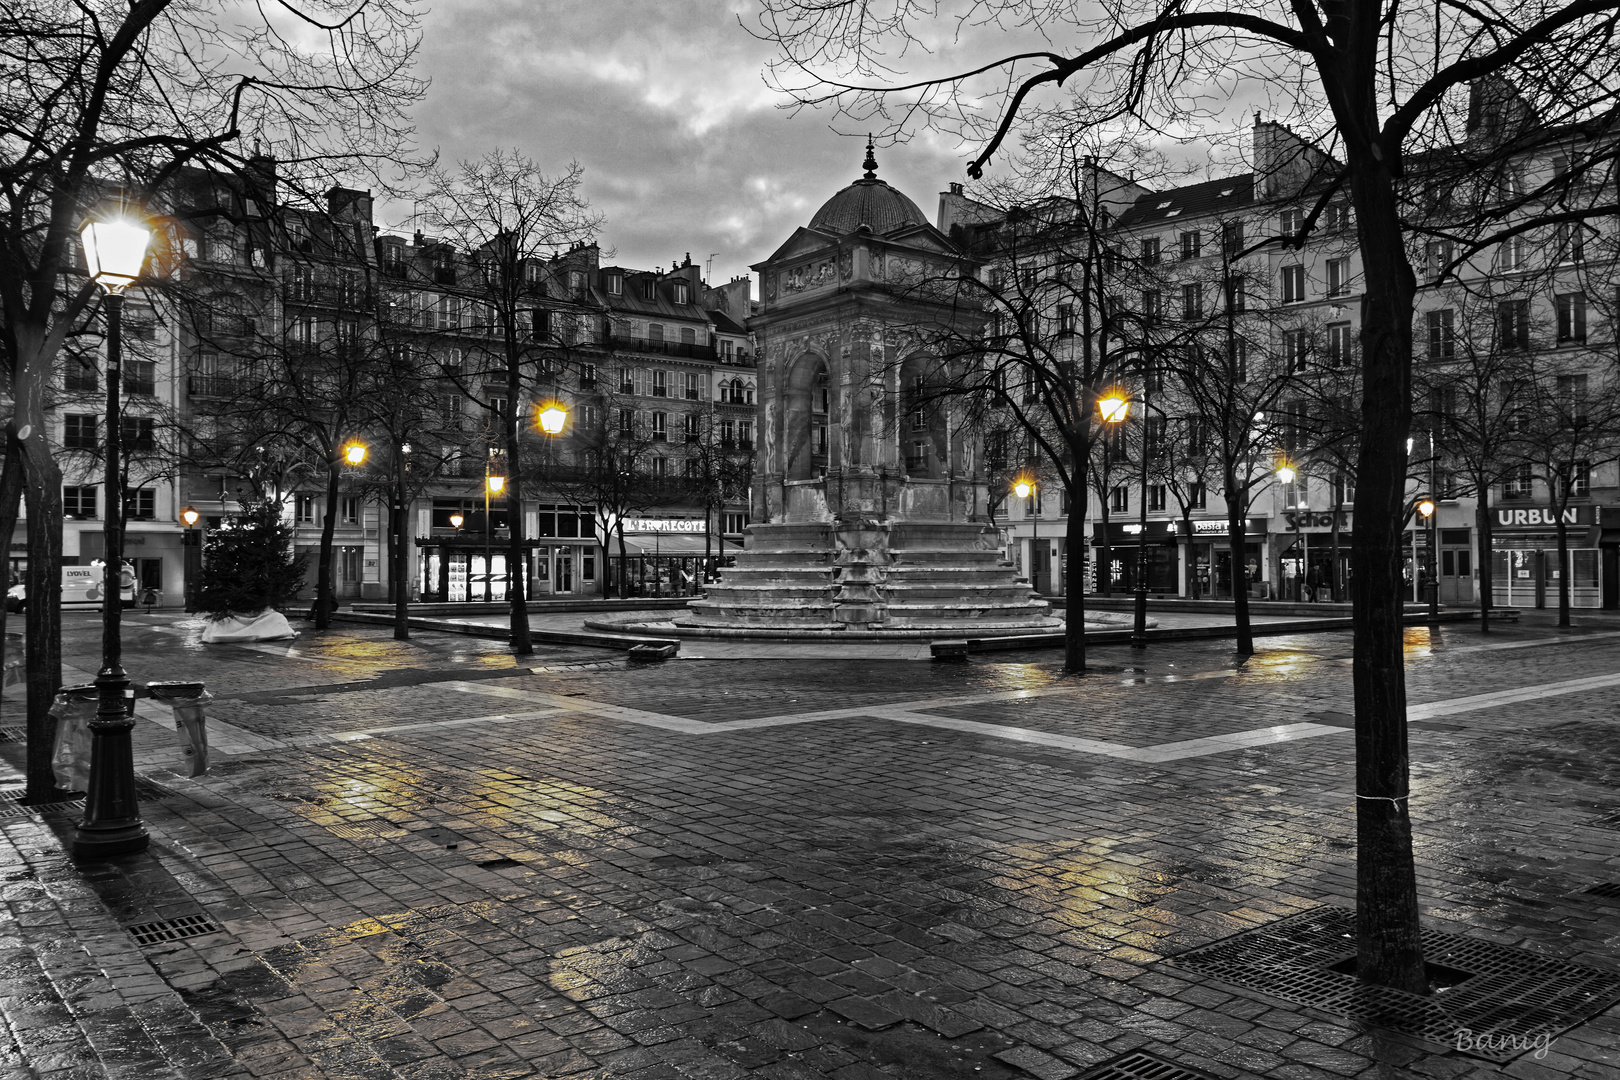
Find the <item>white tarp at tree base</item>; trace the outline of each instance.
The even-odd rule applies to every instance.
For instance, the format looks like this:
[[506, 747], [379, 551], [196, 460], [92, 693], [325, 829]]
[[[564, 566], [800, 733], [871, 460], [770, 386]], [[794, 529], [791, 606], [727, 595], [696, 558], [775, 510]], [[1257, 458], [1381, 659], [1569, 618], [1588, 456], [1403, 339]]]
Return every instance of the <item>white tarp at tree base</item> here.
[[209, 619], [202, 634], [202, 643], [216, 643], [289, 639], [297, 636], [284, 615], [274, 610], [267, 610], [259, 613], [243, 615], [231, 615], [221, 619]]

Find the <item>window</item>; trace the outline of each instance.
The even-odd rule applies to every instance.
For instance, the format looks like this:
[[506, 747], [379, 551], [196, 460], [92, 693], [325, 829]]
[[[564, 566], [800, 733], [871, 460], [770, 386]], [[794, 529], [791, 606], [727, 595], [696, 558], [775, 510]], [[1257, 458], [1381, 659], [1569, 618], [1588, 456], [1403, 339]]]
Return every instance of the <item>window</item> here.
[[1499, 247], [1499, 265], [1501, 270], [1508, 272], [1520, 271], [1526, 269], [1528, 264], [1528, 245], [1524, 236], [1514, 236], [1502, 242]]
[[1299, 477], [1296, 481], [1281, 485], [1281, 501], [1284, 508], [1298, 508], [1303, 509], [1309, 507], [1308, 482], [1304, 477]]
[[1332, 494], [1334, 506], [1353, 505], [1355, 497], [1355, 485], [1348, 474], [1341, 472], [1334, 474], [1332, 483], [1333, 487]]
[[1580, 498], [1589, 497], [1591, 493], [1590, 462], [1586, 460], [1575, 460], [1561, 470], [1561, 486], [1564, 490], [1566, 498], [1573, 497]]
[[741, 535], [748, 522], [746, 512], [732, 512], [728, 511], [723, 514], [723, 532], [728, 535]]
[[1187, 489], [1187, 501], [1189, 509], [1207, 509], [1207, 487], [1203, 481], [1196, 480], [1189, 482]]
[[291, 270], [289, 276], [289, 284], [290, 300], [305, 302], [315, 300], [315, 270], [311, 267], [294, 265]]
[[1349, 203], [1335, 203], [1326, 208], [1325, 215], [1325, 226], [1329, 229], [1341, 231], [1350, 227], [1351, 209]]
[[606, 286], [608, 294], [612, 296], [621, 296], [623, 293], [623, 278], [622, 274], [614, 273], [609, 273], [606, 277]]
[[664, 326], [659, 323], [649, 323], [648, 328], [648, 341], [649, 345], [660, 345], [665, 341]]
[[1183, 260], [1197, 259], [1201, 254], [1201, 233], [1195, 230], [1190, 230], [1179, 233], [1180, 255]]
[[667, 423], [668, 413], [661, 411], [653, 411], [651, 415], [651, 440], [660, 442], [667, 441]]
[[619, 422], [619, 429], [621, 433], [628, 435], [634, 432], [635, 424], [635, 410], [631, 409], [620, 409], [618, 414]]
[[1353, 340], [1350, 322], [1329, 323], [1326, 328], [1327, 334], [1327, 362], [1334, 367], [1342, 367], [1348, 364], [1353, 354]]
[[123, 452], [153, 452], [156, 448], [154, 419], [150, 417], [130, 416], [120, 416], [120, 432], [121, 448]]
[[1202, 288], [1200, 284], [1194, 283], [1182, 284], [1182, 314], [1184, 319], [1195, 320], [1202, 317]]
[[1292, 237], [1297, 235], [1303, 227], [1304, 214], [1302, 209], [1296, 208], [1290, 208], [1282, 211], [1279, 215], [1279, 235], [1285, 237]]
[[700, 431], [700, 416], [696, 413], [686, 413], [683, 418], [684, 435], [686, 443], [694, 443], [699, 441]]
[[340, 522], [347, 525], [359, 524], [360, 519], [360, 498], [356, 496], [344, 496], [340, 501]]
[[1301, 373], [1307, 369], [1311, 343], [1309, 330], [1305, 329], [1284, 330], [1283, 339], [1284, 352], [1288, 373]]
[[595, 405], [583, 405], [577, 407], [577, 415], [576, 430], [581, 428], [587, 431], [595, 431], [601, 424], [601, 409]]
[[78, 449], [93, 450], [98, 448], [97, 417], [93, 415], [77, 415], [69, 414], [64, 417], [64, 426], [63, 447], [69, 449]]
[[1586, 298], [1583, 292], [1556, 295], [1557, 321], [1557, 342], [1562, 343], [1577, 343], [1586, 341]]
[[650, 460], [650, 474], [655, 479], [662, 479], [666, 477], [667, 473], [667, 459], [662, 456], [654, 455]]
[[156, 504], [156, 490], [152, 488], [125, 488], [125, 514], [127, 518], [138, 520], [151, 520], [155, 518]]
[[1187, 453], [1190, 457], [1200, 457], [1205, 453], [1207, 446], [1207, 434], [1205, 422], [1202, 418], [1195, 416], [1187, 416], [1183, 421], [1187, 435], [1186, 441]]
[[1058, 324], [1058, 331], [1060, 335], [1072, 335], [1075, 331], [1075, 322], [1074, 309], [1072, 305], [1059, 305], [1057, 310]]
[[1151, 459], [1161, 457], [1165, 451], [1166, 443], [1166, 418], [1162, 416], [1151, 416], [1145, 422], [1143, 428], [1144, 451]]
[[1239, 337], [1234, 341], [1231, 357], [1230, 374], [1233, 382], [1242, 383], [1247, 381], [1247, 361], [1248, 343], [1246, 339]]
[[1223, 284], [1224, 294], [1227, 299], [1228, 309], [1234, 314], [1242, 314], [1246, 309], [1246, 296], [1244, 280], [1241, 275], [1228, 275]]
[[578, 381], [580, 389], [594, 389], [597, 384], [597, 370], [595, 364], [586, 362], [580, 364]]
[[1350, 291], [1350, 281], [1351, 273], [1349, 257], [1340, 257], [1326, 260], [1327, 280], [1327, 296], [1336, 297], [1347, 295]]
[[651, 277], [643, 279], [640, 283], [640, 293], [643, 300], [651, 300], [655, 299], [656, 293], [656, 283]]
[[1116, 460], [1123, 461], [1129, 458], [1126, 436], [1127, 425], [1122, 422], [1107, 423], [1103, 437], [1105, 453]]
[[751, 421], [737, 421], [738, 443], [741, 449], [752, 451], [754, 448], [753, 425]]
[[1503, 494], [1505, 498], [1526, 498], [1532, 494], [1533, 484], [1533, 474], [1532, 467], [1528, 462], [1520, 465], [1514, 470], [1514, 474], [1506, 480], [1503, 486]]
[[1559, 418], [1565, 422], [1574, 421], [1583, 421], [1587, 418], [1588, 404], [1588, 376], [1583, 374], [1557, 376], [1557, 398], [1559, 410], [1563, 415]]
[[663, 397], [668, 396], [668, 372], [662, 369], [654, 369], [652, 373], [652, 383], [651, 392], [652, 396]]
[[696, 332], [694, 328], [686, 327], [680, 328], [680, 340], [683, 345], [691, 346], [696, 344]]
[[1222, 226], [1222, 241], [1224, 254], [1228, 257], [1235, 257], [1241, 252], [1245, 245], [1245, 227], [1243, 221], [1226, 222]]
[[1110, 511], [1116, 513], [1129, 513], [1129, 491], [1126, 486], [1120, 485], [1112, 488], [1109, 497]]
[[1305, 269], [1302, 264], [1283, 266], [1281, 273], [1282, 303], [1292, 303], [1303, 302], [1306, 298], [1305, 285]]
[[1307, 427], [1309, 404], [1305, 399], [1293, 399], [1284, 404], [1278, 415], [1284, 448], [1291, 452], [1301, 450], [1306, 444], [1308, 437]]
[[1167, 499], [1167, 490], [1164, 484], [1153, 484], [1148, 487], [1149, 512], [1162, 512], [1166, 509]]
[[1145, 327], [1150, 327], [1157, 324], [1162, 314], [1162, 299], [1159, 290], [1144, 290], [1142, 296], [1142, 322]]
[[64, 391], [69, 392], [93, 392], [97, 390], [99, 382], [93, 356], [78, 356], [69, 353], [64, 360]]
[[1142, 266], [1153, 266], [1159, 264], [1161, 255], [1161, 243], [1158, 237], [1142, 239], [1140, 243], [1140, 261]]
[[94, 486], [63, 486], [64, 516], [70, 519], [83, 520], [97, 518], [97, 504], [98, 488]]
[[1578, 222], [1556, 225], [1555, 236], [1555, 246], [1557, 262], [1567, 264], [1578, 264], [1584, 261], [1585, 226]]
[[123, 387], [125, 394], [151, 396], [155, 394], [155, 376], [156, 364], [153, 360], [133, 359], [126, 359], [123, 365]]
[[1149, 358], [1145, 361], [1142, 369], [1144, 388], [1148, 393], [1161, 393], [1164, 389], [1164, 366], [1153, 359]]
[[578, 293], [583, 291], [586, 287], [586, 276], [584, 272], [576, 270], [570, 270], [568, 273], [568, 285], [571, 292]]
[[1447, 359], [1455, 356], [1455, 310], [1450, 307], [1427, 312], [1428, 342], [1428, 355], [1430, 359]]
[[703, 400], [707, 398], [707, 381], [703, 373], [696, 372], [686, 372], [684, 376], [684, 395], [687, 400]]
[[291, 219], [286, 222], [286, 229], [289, 246], [292, 250], [307, 253], [313, 251], [313, 240], [307, 223], [299, 219]]
[[447, 430], [459, 430], [462, 426], [463, 399], [460, 394], [451, 394], [444, 396], [441, 400], [441, 420], [443, 428]]
[[673, 283], [673, 302], [678, 305], [684, 305], [689, 303], [689, 284], [684, 281], [677, 281]]
[[294, 498], [294, 510], [295, 518], [298, 523], [309, 524], [315, 522], [315, 505], [316, 501], [314, 495], [297, 494]]
[[1426, 242], [1424, 249], [1424, 272], [1426, 276], [1434, 277], [1439, 275], [1452, 260], [1454, 252], [1454, 243], [1448, 239]]
[[1529, 331], [1529, 309], [1528, 300], [1501, 301], [1498, 306], [1498, 326], [1499, 348], [1503, 351], [1524, 351], [1530, 348]]

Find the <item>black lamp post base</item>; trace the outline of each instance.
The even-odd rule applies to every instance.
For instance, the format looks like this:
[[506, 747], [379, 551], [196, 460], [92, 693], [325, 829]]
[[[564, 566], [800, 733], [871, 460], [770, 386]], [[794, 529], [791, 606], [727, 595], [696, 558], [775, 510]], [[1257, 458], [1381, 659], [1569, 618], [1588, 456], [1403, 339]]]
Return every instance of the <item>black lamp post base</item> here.
[[75, 858], [92, 859], [136, 853], [146, 850], [150, 842], [150, 837], [140, 820], [129, 823], [122, 823], [110, 828], [87, 828], [82, 824], [77, 828], [70, 852]]

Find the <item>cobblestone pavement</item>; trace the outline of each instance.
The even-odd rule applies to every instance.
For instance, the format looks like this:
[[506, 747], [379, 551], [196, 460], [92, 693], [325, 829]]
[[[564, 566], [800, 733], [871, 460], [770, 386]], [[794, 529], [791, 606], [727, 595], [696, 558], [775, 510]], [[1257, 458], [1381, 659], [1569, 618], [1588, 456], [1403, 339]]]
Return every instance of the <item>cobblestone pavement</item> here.
[[[1620, 1077], [1620, 1009], [1613, 1007], [1501, 1062], [1395, 1033], [1191, 969], [1179, 954], [1297, 913], [1355, 906], [1348, 635], [1266, 638], [1246, 663], [1218, 641], [1093, 649], [1089, 675], [1064, 679], [1055, 652], [991, 655], [964, 666], [869, 657], [690, 659], [637, 668], [602, 650], [545, 647], [519, 664], [500, 643], [429, 632], [395, 643], [384, 628], [342, 626], [286, 645], [200, 646], [196, 620], [132, 614], [124, 661], [136, 678], [207, 680], [213, 769], [184, 779], [165, 710], [143, 703], [134, 743], [151, 851], [115, 861], [73, 863], [64, 854], [73, 808], [0, 808], [0, 1076], [39, 1078], [293, 1077], [422, 1080], [522, 1077], [1063, 1080], [1136, 1050], [1221, 1078]], [[1414, 820], [1426, 928], [1581, 965], [1620, 986], [1620, 750], [1620, 623], [1589, 617], [1572, 633], [1529, 620], [1484, 637], [1468, 626], [1407, 633]], [[99, 643], [94, 617], [68, 616], [68, 681], [93, 672]], [[20, 785], [21, 744], [0, 745], [0, 784]], [[0, 724], [19, 724], [13, 688]], [[171, 941], [136, 936], [162, 922]]]

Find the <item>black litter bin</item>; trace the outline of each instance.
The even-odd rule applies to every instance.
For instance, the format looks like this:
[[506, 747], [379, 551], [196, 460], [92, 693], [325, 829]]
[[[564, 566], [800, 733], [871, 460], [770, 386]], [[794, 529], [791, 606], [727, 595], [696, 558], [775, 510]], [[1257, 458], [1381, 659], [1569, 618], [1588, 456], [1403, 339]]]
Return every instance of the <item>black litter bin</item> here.
[[175, 682], [151, 682], [146, 689], [152, 699], [168, 704], [174, 715], [176, 732], [182, 759], [180, 771], [185, 775], [193, 777], [206, 773], [208, 769], [208, 749], [204, 705], [213, 698], [206, 690], [203, 682]]

